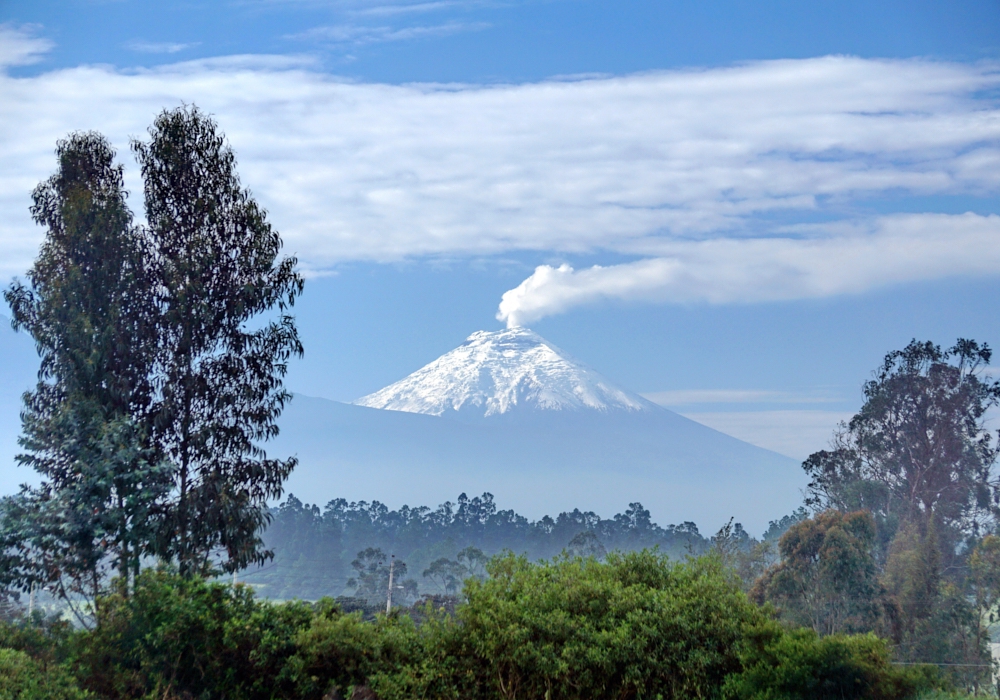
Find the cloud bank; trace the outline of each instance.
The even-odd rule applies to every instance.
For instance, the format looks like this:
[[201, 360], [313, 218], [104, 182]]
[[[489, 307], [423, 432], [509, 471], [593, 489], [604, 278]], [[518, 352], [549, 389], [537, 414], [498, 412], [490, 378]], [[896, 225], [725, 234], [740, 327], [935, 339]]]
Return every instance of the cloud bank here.
[[[495, 86], [357, 84], [324, 74], [307, 57], [236, 56], [137, 70], [84, 66], [23, 77], [0, 73], [0, 278], [22, 273], [30, 264], [43, 234], [28, 218], [31, 188], [53, 171], [55, 141], [76, 129], [98, 129], [119, 148], [132, 192], [142, 192], [127, 146], [129, 136], [141, 136], [159, 110], [193, 102], [215, 115], [237, 152], [240, 172], [307, 273], [324, 273], [345, 262], [491, 255], [512, 252], [621, 254], [642, 259], [627, 265], [576, 271], [543, 267], [503, 299], [502, 318], [520, 323], [600, 298], [726, 303], [862, 291], [878, 284], [952, 274], [978, 274], [991, 263], [998, 228], [994, 217], [918, 215], [856, 220], [855, 204], [884, 195], [994, 195], [1000, 185], [1000, 110], [991, 92], [1000, 82], [996, 66], [838, 57], [762, 62], [724, 68]], [[45, 48], [28, 34], [7, 28], [21, 38], [0, 59], [7, 66], [29, 61]], [[797, 222], [830, 218], [854, 222], [818, 230], [774, 228]], [[886, 261], [888, 273], [877, 272], [874, 258]]]
[[545, 317], [604, 300], [726, 304], [778, 301], [858, 293], [893, 284], [968, 275], [995, 275], [1000, 269], [1000, 215], [981, 216], [969, 213], [962, 215], [922, 214], [879, 217], [868, 232], [837, 226], [827, 236], [804, 238], [717, 239], [694, 242], [677, 242], [663, 247], [667, 255], [607, 267], [597, 266], [577, 271], [568, 265], [539, 267], [517, 287], [503, 294], [496, 318], [511, 327], [528, 324]]

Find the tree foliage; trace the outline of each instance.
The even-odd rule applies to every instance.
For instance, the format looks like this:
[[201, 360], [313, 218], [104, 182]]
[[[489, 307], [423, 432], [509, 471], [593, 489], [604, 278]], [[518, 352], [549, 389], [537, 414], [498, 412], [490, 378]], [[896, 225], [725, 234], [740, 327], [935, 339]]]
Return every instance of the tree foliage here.
[[[194, 107], [161, 112], [150, 129], [150, 142], [133, 141], [133, 150], [143, 173], [146, 216], [157, 275], [156, 295], [158, 352], [154, 379], [158, 394], [152, 408], [151, 436], [158, 452], [174, 466], [173, 487], [157, 542], [157, 554], [177, 562], [182, 572], [207, 570], [210, 553], [220, 547], [225, 551], [224, 569], [234, 570], [265, 559], [259, 534], [267, 523], [266, 501], [280, 497], [283, 483], [296, 461], [268, 458], [259, 444], [277, 435], [276, 419], [290, 396], [281, 383], [290, 357], [303, 351], [289, 310], [304, 284], [292, 257], [278, 259], [282, 241], [235, 173], [235, 156], [214, 121]], [[272, 317], [253, 329], [249, 324], [263, 314], [277, 310]]]
[[134, 226], [113, 149], [99, 133], [76, 133], [57, 145], [58, 171], [33, 192], [32, 216], [46, 228], [46, 238], [26, 283], [15, 282], [5, 293], [16, 326], [32, 334], [41, 357], [38, 386], [25, 396], [20, 462], [40, 472], [42, 483], [2, 502], [0, 527], [5, 582], [25, 589], [36, 584], [54, 585], [67, 600], [81, 593], [97, 601], [113, 570], [125, 587], [146, 555], [175, 561], [184, 573], [205, 573], [217, 559], [230, 571], [267, 558], [259, 535], [268, 520], [267, 500], [281, 496], [281, 484], [296, 461], [268, 458], [260, 445], [277, 433], [275, 420], [290, 397], [281, 384], [290, 357], [302, 351], [289, 308], [303, 288], [292, 258], [277, 259], [282, 241], [235, 174], [235, 158], [213, 120], [191, 106], [161, 113], [150, 130], [150, 141], [132, 143], [143, 174], [147, 225]]
[[29, 286], [16, 281], [6, 292], [14, 327], [31, 333], [41, 357], [38, 385], [25, 396], [20, 462], [41, 474], [42, 482], [3, 503], [6, 574], [24, 588], [37, 583], [54, 584], [65, 593], [98, 595], [106, 568], [113, 562], [124, 577], [141, 555], [151, 552], [150, 539], [158, 518], [158, 501], [166, 490], [168, 469], [148, 446], [146, 430], [154, 388], [151, 381], [156, 319], [146, 239], [133, 223], [125, 201], [121, 167], [114, 164], [114, 151], [99, 133], [76, 133], [57, 145], [58, 171], [34, 190], [32, 216], [48, 230], [38, 258], [28, 274]]
[[996, 511], [1000, 493], [993, 469], [997, 456], [997, 444], [985, 426], [985, 413], [1000, 402], [1000, 382], [988, 379], [982, 372], [991, 359], [991, 348], [963, 338], [947, 351], [932, 343], [912, 341], [904, 350], [890, 352], [864, 388], [865, 405], [835, 436], [834, 449], [813, 454], [803, 465], [810, 478], [808, 504], [846, 511], [865, 509], [875, 514], [889, 537], [900, 523], [932, 515], [939, 524], [962, 533], [977, 533]]
[[[653, 523], [643, 505], [634, 503], [624, 512], [605, 519], [592, 512], [570, 511], [532, 521], [510, 510], [499, 510], [491, 493], [470, 498], [463, 492], [455, 502], [447, 502], [436, 508], [403, 506], [395, 511], [378, 502], [331, 500], [324, 508], [304, 503], [292, 495], [272, 511], [273, 521], [264, 534], [266, 546], [275, 552], [274, 562], [246, 571], [243, 578], [271, 598], [301, 597], [315, 600], [326, 595], [339, 595], [355, 573], [350, 564], [358, 551], [371, 547], [393, 552], [408, 563], [412, 572], [421, 574], [439, 559], [457, 563], [477, 576], [483, 574], [482, 561], [463, 561], [463, 551], [479, 550], [489, 556], [507, 549], [528, 555], [531, 559], [550, 558], [569, 548], [580, 532], [592, 532], [594, 549], [630, 551], [654, 546], [675, 557], [703, 553], [709, 544], [692, 522], [663, 526]], [[424, 593], [438, 593], [442, 590], [431, 577], [418, 579]]]
[[392, 560], [379, 548], [370, 548], [357, 552], [357, 558], [352, 561], [351, 566], [355, 574], [347, 583], [348, 588], [354, 588], [354, 595], [370, 602], [385, 603], [388, 595], [391, 572], [393, 589], [393, 598], [398, 604], [415, 598], [417, 594], [417, 581], [406, 578], [408, 570], [406, 563], [401, 560]]
[[781, 538], [779, 546], [782, 561], [769, 569], [756, 583], [751, 595], [760, 602], [768, 601], [775, 604], [787, 619], [825, 635], [876, 630], [890, 635], [895, 618], [894, 611], [879, 580], [873, 552], [875, 541], [875, 521], [869, 513], [861, 511], [846, 514], [831, 510], [792, 526]]
[[579, 700], [586, 698], [727, 698], [745, 700], [863, 697], [894, 700], [940, 684], [932, 673], [890, 667], [885, 643], [870, 636], [818, 638], [814, 633], [788, 632], [747, 599], [716, 554], [678, 564], [647, 551], [608, 557], [608, 561], [564, 557], [534, 564], [510, 554], [490, 561], [488, 579], [470, 579], [455, 615], [429, 607], [364, 619], [360, 613], [344, 613], [333, 601], [273, 603], [256, 599], [250, 586], [227, 585], [150, 569], [142, 571], [132, 595], [114, 594], [103, 601], [107, 622], [93, 631], [72, 631], [63, 622], [46, 634], [27, 626], [0, 624], [0, 667], [5, 651], [14, 650], [19, 666], [41, 669], [69, 688], [82, 688], [108, 700], [196, 698], [238, 700], [316, 700], [334, 698], [493, 700], [510, 697]]
[[755, 648], [745, 659], [747, 668], [740, 674], [727, 678], [726, 695], [743, 700], [841, 700], [845, 698], [863, 698], [873, 700], [899, 700], [914, 697], [915, 691], [938, 683], [931, 667], [903, 669], [891, 665], [891, 651], [887, 643], [873, 634], [852, 636], [834, 635], [820, 638], [814, 630], [800, 629], [777, 637], [761, 648]]
[[530, 697], [573, 698], [617, 697], [684, 698], [713, 697], [727, 675], [740, 671], [739, 653], [759, 635], [775, 634], [761, 611], [748, 601], [718, 561], [710, 558], [684, 563], [672, 562], [662, 555], [647, 551], [627, 554], [610, 553], [605, 564], [592, 559], [564, 559], [533, 565], [524, 558], [511, 555], [492, 560], [486, 581], [471, 580], [466, 587], [467, 604], [459, 610], [463, 642], [474, 661], [478, 680], [502, 698]]
[[[865, 401], [859, 413], [835, 435], [833, 449], [814, 454], [803, 465], [810, 477], [808, 503], [815, 508], [831, 507], [843, 512], [863, 509], [872, 514], [876, 528], [870, 551], [879, 581], [896, 615], [893, 630], [896, 656], [903, 661], [940, 663], [960, 686], [978, 690], [989, 677], [988, 626], [981, 621], [990, 614], [989, 578], [984, 562], [990, 561], [989, 544], [980, 549], [979, 539], [997, 526], [999, 492], [995, 466], [999, 446], [986, 427], [986, 412], [1000, 403], [1000, 385], [984, 372], [992, 354], [988, 346], [962, 339], [946, 351], [931, 342], [912, 342], [903, 350], [891, 352], [864, 388]], [[801, 607], [809, 597], [803, 592], [796, 603]]]

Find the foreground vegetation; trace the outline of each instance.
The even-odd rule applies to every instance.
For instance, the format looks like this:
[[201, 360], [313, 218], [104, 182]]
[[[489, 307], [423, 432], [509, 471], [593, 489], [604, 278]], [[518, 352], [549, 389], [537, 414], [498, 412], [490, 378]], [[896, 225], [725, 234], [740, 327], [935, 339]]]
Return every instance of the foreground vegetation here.
[[488, 579], [467, 581], [463, 601], [451, 615], [432, 604], [364, 621], [360, 613], [343, 613], [333, 601], [274, 603], [256, 599], [248, 586], [222, 584], [151, 569], [143, 572], [130, 595], [112, 594], [102, 601], [100, 624], [91, 631], [73, 630], [64, 623], [23, 620], [0, 626], [0, 696], [26, 699], [143, 698], [309, 699], [345, 697], [490, 699], [699, 698], [829, 700], [845, 698], [902, 699], [947, 686], [932, 667], [893, 666], [887, 643], [871, 634], [820, 636], [809, 630], [789, 631], [746, 597], [734, 575], [715, 554], [678, 563], [654, 552], [644, 551], [597, 559], [563, 557], [536, 564], [511, 554], [495, 558], [488, 564]]

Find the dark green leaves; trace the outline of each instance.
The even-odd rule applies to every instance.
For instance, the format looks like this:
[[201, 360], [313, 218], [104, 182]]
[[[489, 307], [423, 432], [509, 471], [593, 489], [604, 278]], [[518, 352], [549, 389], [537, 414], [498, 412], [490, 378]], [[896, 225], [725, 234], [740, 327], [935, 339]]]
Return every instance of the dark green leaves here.
[[174, 560], [185, 574], [206, 573], [217, 562], [229, 571], [266, 558], [259, 535], [269, 519], [264, 503], [281, 495], [281, 484], [296, 462], [268, 458], [261, 445], [277, 433], [275, 420], [290, 397], [281, 384], [290, 358], [303, 351], [289, 309], [304, 285], [292, 258], [278, 258], [282, 240], [235, 175], [235, 159], [214, 122], [193, 107], [162, 112], [150, 130], [150, 143], [132, 143], [143, 172], [147, 227], [134, 226], [113, 149], [99, 133], [74, 134], [58, 145], [59, 171], [34, 191], [32, 215], [48, 232], [26, 285], [16, 281], [6, 293], [15, 326], [32, 334], [42, 359], [37, 389], [25, 396], [21, 463], [39, 471], [43, 485], [5, 503], [4, 541], [9, 583], [25, 587], [34, 582], [54, 583], [67, 593], [99, 594], [112, 565], [126, 583], [144, 555]]
[[[296, 461], [268, 459], [259, 444], [276, 435], [275, 420], [290, 397], [281, 384], [290, 357], [303, 352], [293, 321], [287, 312], [304, 285], [292, 258], [277, 259], [282, 241], [250, 194], [241, 187], [235, 171], [235, 158], [213, 120], [192, 107], [163, 112], [151, 126], [149, 143], [132, 142], [143, 173], [146, 213], [155, 272], [158, 349], [153, 379], [158, 392], [152, 405], [150, 433], [158, 452], [174, 466], [174, 489], [157, 542], [157, 554], [177, 561], [183, 573], [208, 570], [212, 551], [223, 549], [225, 570], [234, 570], [265, 559], [259, 534], [267, 522], [266, 500], [280, 497], [282, 484]], [[252, 321], [275, 308], [278, 312], [253, 331]]]

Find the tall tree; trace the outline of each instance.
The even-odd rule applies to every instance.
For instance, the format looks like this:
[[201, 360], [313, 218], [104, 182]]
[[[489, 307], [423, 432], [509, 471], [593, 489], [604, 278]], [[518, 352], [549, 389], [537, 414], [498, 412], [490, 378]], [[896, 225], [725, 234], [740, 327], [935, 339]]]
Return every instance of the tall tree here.
[[19, 462], [38, 471], [42, 484], [4, 502], [3, 530], [8, 574], [23, 585], [52, 584], [64, 593], [98, 594], [106, 578], [102, 573], [113, 565], [124, 578], [148, 550], [149, 532], [155, 520], [158, 501], [165, 491], [167, 468], [153, 459], [143, 429], [152, 394], [150, 379], [155, 321], [145, 241], [126, 205], [121, 166], [114, 164], [115, 152], [101, 134], [75, 133], [57, 144], [58, 171], [34, 190], [31, 212], [35, 221], [48, 229], [39, 256], [29, 272], [27, 285], [16, 281], [5, 293], [14, 327], [31, 333], [42, 359], [36, 389], [26, 394]]
[[143, 173], [146, 212], [156, 275], [158, 352], [154, 372], [157, 393], [152, 408], [151, 435], [160, 454], [174, 466], [173, 490], [157, 545], [159, 555], [175, 560], [184, 575], [209, 570], [214, 553], [222, 551], [225, 570], [234, 570], [267, 558], [259, 535], [269, 519], [266, 501], [280, 497], [283, 482], [297, 461], [268, 458], [260, 444], [277, 435], [276, 419], [290, 396], [281, 383], [290, 357], [303, 352], [289, 309], [304, 286], [293, 257], [278, 258], [282, 241], [252, 196], [238, 181], [235, 156], [212, 119], [193, 106], [162, 112], [149, 130], [150, 142], [133, 141], [132, 147]]
[[904, 350], [890, 352], [864, 388], [865, 401], [860, 412], [835, 435], [834, 449], [813, 454], [803, 465], [810, 477], [808, 502], [815, 507], [832, 507], [841, 511], [864, 509], [875, 515], [878, 537], [877, 562], [881, 569], [881, 581], [898, 614], [896, 654], [903, 660], [942, 663], [960, 684], [974, 688], [980, 681], [989, 658], [987, 638], [969, 590], [969, 554], [980, 535], [996, 526], [1000, 496], [995, 468], [999, 445], [986, 426], [986, 412], [1000, 403], [1000, 382], [989, 379], [984, 370], [991, 358], [990, 347], [962, 338], [946, 351], [933, 343], [912, 341]]
[[977, 533], [996, 513], [1000, 498], [994, 467], [998, 455], [997, 444], [985, 426], [986, 411], [1000, 403], [1000, 383], [982, 374], [991, 357], [991, 348], [963, 338], [947, 351], [932, 343], [912, 341], [904, 350], [891, 352], [864, 388], [865, 401], [861, 410], [834, 436], [834, 450], [815, 453], [802, 465], [812, 480], [808, 488], [811, 505], [846, 510], [865, 508], [878, 517], [883, 534], [890, 537], [903, 521], [923, 522], [931, 516], [941, 527], [939, 533]]

